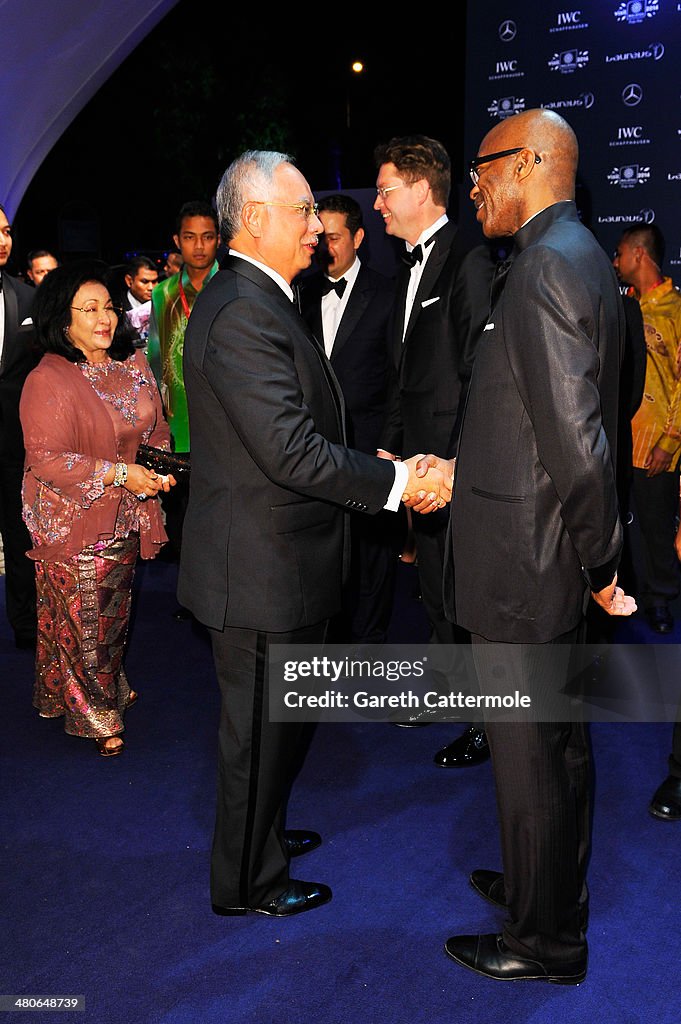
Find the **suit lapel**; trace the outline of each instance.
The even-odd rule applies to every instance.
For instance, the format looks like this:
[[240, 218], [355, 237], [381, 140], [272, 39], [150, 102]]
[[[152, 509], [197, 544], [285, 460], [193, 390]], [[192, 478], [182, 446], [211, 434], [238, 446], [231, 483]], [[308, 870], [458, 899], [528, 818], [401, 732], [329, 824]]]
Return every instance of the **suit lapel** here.
[[292, 325], [312, 347], [328, 385], [336, 410], [343, 438], [345, 438], [344, 402], [341, 389], [325, 353], [323, 348], [298, 310], [297, 305], [290, 301], [280, 286], [263, 271], [253, 264], [238, 257], [227, 256], [221, 266], [242, 275], [264, 290], [279, 302], [285, 315], [291, 319]]
[[348, 301], [338, 326], [332, 350], [331, 358], [332, 364], [334, 359], [351, 336], [368, 305], [371, 297], [371, 287], [365, 283], [365, 276], [361, 267], [356, 281], [349, 296]]
[[445, 262], [448, 257], [456, 230], [452, 223], [448, 222], [436, 234], [432, 244], [433, 250], [430, 254], [425, 265], [414, 300], [404, 340], [406, 344], [420, 313], [422, 302], [429, 297]]
[[15, 347], [15, 342], [18, 326], [18, 301], [16, 293], [6, 274], [3, 274], [4, 318], [4, 337], [2, 355], [0, 362], [0, 375], [4, 374], [11, 360]]

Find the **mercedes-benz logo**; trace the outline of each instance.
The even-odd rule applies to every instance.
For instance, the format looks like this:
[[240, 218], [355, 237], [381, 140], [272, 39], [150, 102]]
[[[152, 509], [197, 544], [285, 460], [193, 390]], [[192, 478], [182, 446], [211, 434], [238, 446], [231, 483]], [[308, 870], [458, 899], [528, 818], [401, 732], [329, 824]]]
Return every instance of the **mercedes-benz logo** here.
[[643, 91], [641, 86], [636, 83], [630, 83], [623, 88], [622, 95], [622, 100], [624, 104], [631, 107], [639, 104], [643, 97]]
[[515, 22], [512, 20], [504, 20], [499, 26], [498, 34], [500, 39], [505, 42], [513, 41], [517, 33], [517, 28]]

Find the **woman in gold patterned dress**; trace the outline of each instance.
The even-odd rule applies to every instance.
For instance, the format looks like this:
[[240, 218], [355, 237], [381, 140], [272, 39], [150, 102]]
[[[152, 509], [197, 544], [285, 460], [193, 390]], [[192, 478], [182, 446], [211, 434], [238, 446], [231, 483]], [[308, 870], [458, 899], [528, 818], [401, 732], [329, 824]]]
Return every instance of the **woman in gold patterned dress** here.
[[109, 757], [123, 752], [124, 713], [138, 697], [128, 684], [123, 665], [129, 620], [134, 569], [138, 557], [153, 558], [167, 539], [156, 495], [176, 482], [134, 462], [140, 442], [169, 449], [169, 433], [155, 379], [141, 350], [133, 348], [133, 333], [123, 311], [114, 307], [105, 283], [105, 265], [79, 262], [61, 266], [46, 277], [36, 296], [33, 315], [38, 341], [45, 354], [25, 382], [20, 408], [26, 451], [22, 511], [34, 545], [28, 554], [35, 561], [38, 602], [38, 634], [34, 704], [43, 718], [64, 716], [66, 733], [94, 739], [101, 754]]

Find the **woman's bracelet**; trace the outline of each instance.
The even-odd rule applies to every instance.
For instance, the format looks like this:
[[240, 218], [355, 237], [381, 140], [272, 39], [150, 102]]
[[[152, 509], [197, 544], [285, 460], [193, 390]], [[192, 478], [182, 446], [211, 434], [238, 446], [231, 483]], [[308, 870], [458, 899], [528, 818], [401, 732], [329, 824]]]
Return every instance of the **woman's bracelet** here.
[[113, 486], [119, 487], [124, 485], [126, 483], [128, 475], [128, 465], [121, 462], [116, 464], [113, 482]]

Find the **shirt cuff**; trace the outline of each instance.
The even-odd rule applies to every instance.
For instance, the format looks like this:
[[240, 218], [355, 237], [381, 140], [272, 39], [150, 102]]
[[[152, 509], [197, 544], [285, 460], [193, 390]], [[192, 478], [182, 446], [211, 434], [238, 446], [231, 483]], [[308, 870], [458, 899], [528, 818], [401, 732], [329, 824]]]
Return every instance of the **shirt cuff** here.
[[409, 469], [404, 463], [394, 460], [393, 465], [395, 469], [395, 481], [384, 506], [384, 510], [397, 511], [399, 507], [403, 494], [406, 490], [409, 477]]

